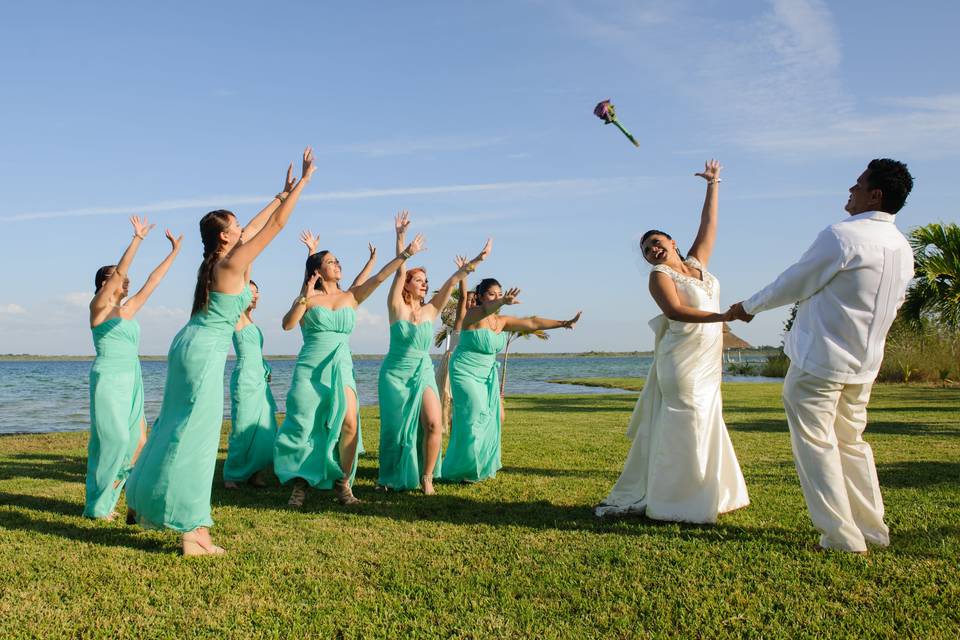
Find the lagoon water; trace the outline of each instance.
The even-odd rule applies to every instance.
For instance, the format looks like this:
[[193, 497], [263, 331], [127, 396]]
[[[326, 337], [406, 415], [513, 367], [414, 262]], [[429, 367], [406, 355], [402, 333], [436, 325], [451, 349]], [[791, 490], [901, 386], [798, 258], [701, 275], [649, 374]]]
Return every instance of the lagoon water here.
[[[0, 361], [0, 434], [11, 433], [85, 430], [89, 428], [89, 401], [88, 378], [91, 361], [42, 360], [38, 361]], [[651, 357], [574, 357], [516, 358], [509, 361], [506, 391], [507, 395], [526, 394], [591, 394], [617, 392], [611, 389], [550, 383], [553, 379], [604, 377], [634, 377], [647, 375], [651, 361]], [[142, 365], [147, 423], [151, 424], [159, 412], [166, 373], [166, 361], [143, 361]], [[355, 373], [361, 405], [377, 404], [377, 380], [381, 359], [357, 359], [355, 363]], [[293, 372], [295, 360], [270, 360], [273, 370], [271, 386], [281, 412], [285, 411], [285, 399]], [[229, 417], [229, 378], [235, 362], [228, 360], [225, 374], [225, 417]], [[759, 381], [768, 379], [737, 377], [728, 378], [740, 381]]]

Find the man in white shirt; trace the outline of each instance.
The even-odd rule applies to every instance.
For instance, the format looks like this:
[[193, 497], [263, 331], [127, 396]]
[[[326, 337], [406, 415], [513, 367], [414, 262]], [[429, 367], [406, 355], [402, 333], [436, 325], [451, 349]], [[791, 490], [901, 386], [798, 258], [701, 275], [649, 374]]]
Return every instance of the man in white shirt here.
[[852, 188], [845, 208], [850, 217], [823, 230], [797, 263], [785, 270], [774, 282], [732, 308], [738, 318], [747, 321], [759, 312], [800, 301], [796, 318], [785, 339], [785, 352], [791, 362], [784, 384], [783, 395], [796, 467], [811, 518], [821, 535], [818, 547], [865, 553], [868, 544], [889, 545], [889, 531], [883, 520], [884, 511], [871, 447], [862, 439], [871, 387], [882, 363], [885, 339], [913, 275], [913, 255], [909, 243], [894, 224], [895, 214], [902, 208], [914, 182], [905, 164], [889, 159], [872, 160]]

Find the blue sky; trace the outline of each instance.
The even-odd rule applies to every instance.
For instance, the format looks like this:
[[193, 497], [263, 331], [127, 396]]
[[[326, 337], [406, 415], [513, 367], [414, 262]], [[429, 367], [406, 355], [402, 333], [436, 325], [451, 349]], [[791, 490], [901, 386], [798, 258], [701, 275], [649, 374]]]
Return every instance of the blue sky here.
[[[185, 323], [201, 252], [196, 221], [211, 208], [231, 208], [244, 220], [281, 187], [284, 168], [309, 143], [317, 149], [320, 168], [288, 227], [259, 260], [253, 274], [263, 288], [256, 319], [265, 331], [268, 353], [296, 353], [301, 336], [280, 331], [280, 318], [298, 291], [305, 249], [295, 239], [301, 227], [319, 232], [350, 274], [361, 267], [369, 240], [380, 248], [381, 264], [392, 246], [392, 215], [406, 207], [430, 247], [420, 260], [436, 284], [452, 270], [455, 253], [474, 254], [491, 234], [495, 252], [478, 274], [525, 290], [517, 314], [566, 318], [583, 308], [579, 328], [520, 349], [558, 351], [647, 349], [653, 345], [647, 321], [656, 314], [635, 241], [649, 227], [666, 229], [686, 248], [695, 232], [703, 195], [703, 181], [692, 176], [710, 156], [724, 162], [720, 235], [710, 269], [720, 279], [723, 304], [737, 302], [767, 283], [803, 251], [821, 228], [842, 218], [847, 189], [872, 157], [888, 156], [907, 161], [916, 179], [915, 191], [897, 220], [902, 229], [930, 221], [960, 221], [954, 193], [960, 144], [960, 95], [953, 30], [960, 18], [956, 2], [895, 3], [782, 0], [729, 3], [671, 2], [151, 3], [21, 3], [5, 7], [0, 30], [0, 114], [0, 265], [7, 276], [0, 290], [0, 353], [91, 354], [86, 307], [97, 267], [117, 260], [131, 233], [127, 215], [145, 214], [158, 223], [131, 269], [135, 289], [167, 251], [162, 227], [186, 234], [182, 255], [140, 316], [143, 354], [164, 354], [174, 333]], [[385, 286], [364, 304], [352, 345], [357, 353], [383, 352], [387, 344]], [[752, 343], [778, 343], [785, 309], [733, 328]], [[591, 114], [594, 104], [608, 97], [641, 143], [639, 151]]]

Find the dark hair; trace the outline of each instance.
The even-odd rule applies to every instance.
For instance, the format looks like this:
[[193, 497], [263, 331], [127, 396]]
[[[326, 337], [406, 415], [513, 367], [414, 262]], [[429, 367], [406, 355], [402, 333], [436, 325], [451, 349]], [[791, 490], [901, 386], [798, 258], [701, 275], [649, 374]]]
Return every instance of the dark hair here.
[[257, 288], [259, 292], [259, 286], [253, 279], [249, 280], [248, 285], [251, 285]]
[[[659, 235], [663, 236], [669, 240], [673, 240], [672, 236], [667, 233], [656, 229], [652, 229], [645, 232], [642, 237], [640, 241], [641, 253], [645, 259], [645, 254], [643, 249], [643, 245], [646, 240], [655, 235]], [[682, 262], [685, 258], [678, 248], [676, 248], [677, 253]]]
[[105, 265], [98, 269], [95, 275], [95, 293], [100, 290], [108, 278], [111, 272], [117, 269], [117, 265]]
[[[322, 265], [323, 259], [326, 255], [330, 253], [329, 250], [322, 250], [307, 257], [305, 264], [305, 269], [303, 283], [305, 285], [314, 272], [320, 269]], [[318, 289], [320, 284], [319, 281], [314, 285], [314, 289]]]
[[495, 278], [483, 278], [476, 287], [474, 292], [478, 299], [483, 296], [490, 289], [495, 286], [502, 288], [502, 285]]
[[913, 179], [905, 163], [885, 158], [872, 160], [868, 166], [867, 181], [872, 189], [878, 189], [882, 191], [881, 202], [882, 211], [895, 215], [904, 205], [907, 198], [913, 187]]
[[194, 299], [191, 316], [207, 308], [210, 288], [213, 277], [214, 267], [219, 257], [220, 239], [220, 234], [229, 227], [231, 220], [235, 217], [232, 212], [225, 210], [216, 210], [208, 213], [201, 219], [199, 225], [201, 238], [203, 245], [203, 260], [198, 270]]

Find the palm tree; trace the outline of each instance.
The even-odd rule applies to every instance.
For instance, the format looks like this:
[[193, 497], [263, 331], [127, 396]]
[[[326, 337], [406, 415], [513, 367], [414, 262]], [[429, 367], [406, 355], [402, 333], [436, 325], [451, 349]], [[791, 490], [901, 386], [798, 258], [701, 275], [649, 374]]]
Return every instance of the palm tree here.
[[908, 290], [902, 313], [904, 317], [916, 326], [920, 326], [924, 318], [929, 318], [953, 332], [960, 330], [960, 226], [954, 223], [932, 223], [925, 226], [915, 228], [910, 232], [909, 239], [914, 252], [915, 279]]
[[520, 338], [527, 339], [534, 337], [543, 340], [548, 340], [550, 336], [545, 330], [532, 330], [530, 331], [511, 331], [507, 332], [507, 341], [503, 352], [502, 363], [502, 374], [500, 380], [500, 395], [503, 397], [507, 375], [507, 365], [510, 346], [514, 341]]

